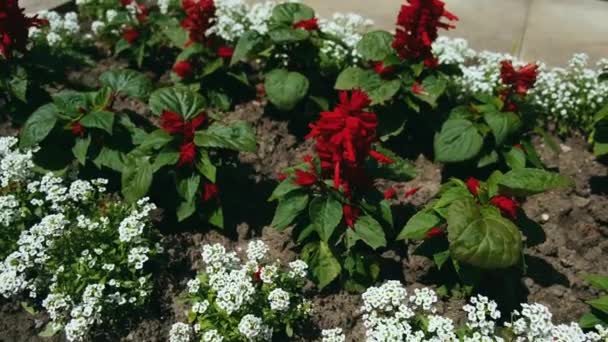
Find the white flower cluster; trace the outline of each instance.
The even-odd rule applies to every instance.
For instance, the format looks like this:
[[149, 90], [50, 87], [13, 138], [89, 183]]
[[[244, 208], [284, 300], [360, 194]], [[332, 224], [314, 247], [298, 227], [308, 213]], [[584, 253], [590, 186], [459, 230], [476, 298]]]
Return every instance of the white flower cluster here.
[[34, 167], [33, 154], [37, 151], [33, 150], [20, 151], [16, 146], [18, 142], [17, 138], [13, 137], [0, 137], [0, 187], [6, 187], [13, 182], [18, 182], [26, 180], [32, 176]]
[[[276, 328], [285, 329], [278, 324], [283, 324], [286, 317], [294, 327], [311, 313], [311, 304], [302, 298], [299, 292], [303, 286], [308, 266], [301, 259], [290, 263], [289, 271], [282, 271], [278, 264], [264, 264], [268, 248], [264, 241], [249, 241], [246, 252], [247, 258], [243, 264], [234, 252], [227, 252], [225, 247], [219, 244], [204, 245], [202, 249], [202, 259], [205, 266], [205, 272], [187, 283], [187, 291], [191, 300], [190, 315], [194, 314], [195, 318], [191, 334], [186, 338], [184, 333], [186, 329], [179, 323], [175, 325], [170, 337], [170, 341], [187, 341], [195, 336], [202, 341], [218, 342], [233, 336], [233, 331], [238, 331], [243, 340], [268, 341], [272, 340], [273, 332]], [[216, 321], [227, 315], [237, 319], [230, 321], [239, 323], [228, 327], [225, 320]], [[276, 320], [279, 315], [282, 320]]]
[[[503, 342], [497, 323], [500, 316], [496, 303], [483, 296], [479, 295], [471, 298], [469, 303], [462, 308], [467, 314], [464, 329], [457, 326], [450, 318], [437, 315], [434, 305], [437, 301], [436, 293], [428, 288], [415, 289], [413, 295], [409, 296], [406, 289], [397, 281], [389, 281], [378, 287], [371, 287], [362, 295], [363, 305], [361, 309], [363, 316], [363, 324], [366, 330], [366, 340], [370, 342], [390, 341], [427, 342], [446, 342], [450, 341], [477, 342]], [[522, 304], [522, 310], [512, 313], [512, 322], [504, 325], [505, 329], [509, 330], [516, 342], [551, 342], [555, 341], [570, 342], [593, 342], [606, 341], [608, 337], [608, 329], [597, 326], [595, 331], [586, 333], [575, 323], [557, 325], [552, 323], [548, 308], [539, 304]], [[341, 329], [331, 329], [322, 331], [322, 342], [344, 341], [345, 337]]]
[[45, 10], [37, 13], [39, 18], [48, 20], [49, 25], [41, 28], [33, 27], [29, 28], [29, 36], [37, 43], [43, 42], [51, 47], [64, 47], [65, 44], [69, 44], [82, 37], [80, 35], [81, 29], [77, 12], [69, 12], [62, 15], [58, 12]]
[[333, 41], [325, 40], [321, 49], [321, 53], [336, 61], [352, 64], [357, 64], [361, 56], [356, 52], [356, 47], [363, 35], [371, 30], [375, 22], [371, 20], [354, 13], [335, 13], [331, 19], [321, 19], [319, 22], [320, 29], [325, 33], [332, 35], [344, 43], [345, 47]]
[[[560, 124], [589, 130], [593, 114], [608, 102], [608, 81], [600, 81], [599, 77], [605, 67], [606, 60], [600, 60], [594, 69], [588, 68], [588, 56], [584, 54], [575, 54], [569, 62], [567, 68], [551, 68], [539, 62], [539, 74], [536, 84], [530, 91], [526, 99], [542, 115], [554, 119]], [[486, 51], [476, 52], [468, 47], [467, 41], [459, 38], [455, 39], [440, 36], [433, 45], [433, 50], [442, 64], [457, 64], [463, 74], [454, 78], [455, 84], [459, 92], [465, 97], [476, 93], [495, 94], [501, 85], [500, 74], [500, 60], [512, 60], [514, 64], [520, 66], [525, 63], [510, 55]]]

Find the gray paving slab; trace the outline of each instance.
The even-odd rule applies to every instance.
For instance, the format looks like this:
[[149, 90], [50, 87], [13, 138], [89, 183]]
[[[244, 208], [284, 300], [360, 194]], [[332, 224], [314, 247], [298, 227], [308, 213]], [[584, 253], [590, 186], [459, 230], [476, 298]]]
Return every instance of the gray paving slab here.
[[524, 37], [521, 58], [528, 60], [542, 60], [551, 65], [564, 65], [574, 52], [584, 52], [590, 55], [592, 63], [602, 57], [608, 58], [608, 1], [594, 0], [533, 0], [529, 13], [526, 32]]
[[21, 7], [25, 8], [27, 13], [34, 13], [43, 10], [55, 8], [59, 6], [68, 2], [67, 0], [20, 0], [19, 3]]

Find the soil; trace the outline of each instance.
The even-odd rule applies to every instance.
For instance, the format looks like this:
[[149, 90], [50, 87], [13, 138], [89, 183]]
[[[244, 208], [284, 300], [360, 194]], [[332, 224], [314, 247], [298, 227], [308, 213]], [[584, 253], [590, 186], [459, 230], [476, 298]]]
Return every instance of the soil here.
[[[544, 242], [527, 249], [527, 272], [510, 290], [517, 294], [517, 302], [537, 302], [549, 306], [556, 322], [576, 321], [588, 308], [584, 302], [598, 294], [585, 283], [584, 276], [590, 273], [608, 273], [608, 168], [596, 160], [582, 137], [574, 137], [560, 141], [560, 150], [557, 154], [538, 140], [536, 144], [547, 166], [573, 178], [576, 185], [572, 190], [551, 192], [530, 197], [522, 208], [530, 218], [540, 223], [545, 232]], [[288, 122], [264, 113], [264, 102], [252, 101], [229, 113], [225, 120], [246, 120], [255, 127], [259, 147], [256, 153], [242, 153], [237, 157], [246, 168], [244, 185], [254, 189], [240, 192], [242, 197], [236, 199], [240, 213], [233, 215], [225, 236], [207, 227], [194, 227], [186, 231], [165, 234], [164, 239], [168, 261], [166, 268], [159, 270], [156, 279], [158, 291], [145, 311], [124, 324], [122, 329], [104, 329], [93, 340], [100, 341], [166, 341], [170, 327], [175, 321], [184, 319], [185, 308], [180, 299], [180, 293], [186, 288], [186, 283], [200, 267], [200, 247], [206, 243], [220, 243], [241, 253], [245, 250], [247, 242], [253, 237], [260, 238], [269, 245], [271, 258], [286, 263], [296, 258], [297, 253], [288, 231], [279, 233], [264, 225], [270, 222], [273, 208], [265, 201], [275, 184], [278, 173], [312, 151], [312, 145], [291, 133]], [[317, 308], [313, 315], [313, 322], [317, 329], [340, 327], [347, 331], [349, 341], [363, 341], [364, 330], [359, 321], [360, 297], [343, 291], [316, 292], [311, 285], [306, 290]], [[378, 182], [380, 188], [392, 186], [397, 190], [400, 204], [405, 208], [399, 222], [403, 223], [418, 208], [435, 195], [444, 177], [441, 166], [420, 155], [414, 162], [419, 176], [407, 183]], [[413, 255], [414, 246], [396, 244], [382, 255], [394, 265], [382, 275], [387, 279], [403, 280], [409, 288], [426, 286], [437, 287], [428, 279], [433, 265], [425, 258]], [[36, 335], [46, 322], [46, 317], [28, 315], [17, 302], [0, 302], [0, 342], [43, 341]], [[442, 299], [439, 312], [461, 321], [464, 300], [455, 297]], [[414, 188], [420, 189], [412, 196], [404, 198], [405, 193]], [[44, 341], [64, 341], [58, 336]]]

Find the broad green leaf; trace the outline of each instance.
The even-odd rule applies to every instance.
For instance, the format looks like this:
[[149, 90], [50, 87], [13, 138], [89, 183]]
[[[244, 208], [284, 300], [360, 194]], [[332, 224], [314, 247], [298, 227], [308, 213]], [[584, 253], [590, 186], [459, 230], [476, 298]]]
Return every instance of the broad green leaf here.
[[154, 114], [158, 116], [162, 115], [163, 111], [168, 111], [176, 113], [180, 115], [187, 120], [197, 116], [204, 111], [206, 104], [205, 99], [198, 93], [184, 86], [173, 86], [175, 87], [162, 88], [155, 91], [151, 94], [149, 101], [150, 110]]
[[196, 165], [196, 166], [200, 173], [204, 176], [210, 181], [214, 183], [216, 182], [217, 169], [211, 160], [207, 151], [205, 149], [200, 151], [200, 157]]
[[209, 212], [207, 221], [214, 226], [223, 229], [224, 227], [224, 218], [223, 209], [221, 206], [217, 206], [212, 208], [210, 214]]
[[250, 52], [259, 44], [263, 41], [261, 36], [255, 31], [246, 31], [239, 39], [236, 44], [234, 52], [229, 65], [234, 65], [240, 61], [246, 59]]
[[139, 158], [129, 158], [126, 162], [121, 178], [122, 188], [122, 193], [124, 197], [128, 202], [133, 203], [146, 195], [152, 183], [153, 177], [153, 167], [150, 163], [147, 157], [141, 157]]
[[63, 329], [63, 325], [59, 324], [57, 324], [53, 321], [49, 321], [45, 326], [38, 334], [39, 337], [43, 337], [46, 338], [55, 336], [55, 335]]
[[301, 253], [301, 257], [309, 266], [314, 280], [320, 289], [322, 289], [328, 285], [338, 277], [342, 270], [340, 263], [336, 258], [327, 243], [322, 241], [318, 241], [314, 242], [311, 242], [304, 246]]
[[278, 28], [271, 29], [268, 34], [272, 41], [277, 44], [281, 44], [297, 42], [305, 40], [310, 37], [310, 32], [302, 29], [295, 29], [291, 27], [276, 27]]
[[86, 159], [88, 151], [91, 141], [91, 136], [89, 135], [88, 134], [86, 138], [77, 138], [75, 144], [72, 149], [72, 151], [75, 157], [80, 164], [84, 166], [86, 163]]
[[420, 211], [410, 218], [401, 232], [398, 236], [396, 240], [410, 239], [417, 240], [421, 240], [425, 238], [428, 231], [431, 229], [437, 227], [441, 223], [442, 219], [433, 213], [428, 211]]
[[20, 133], [20, 147], [24, 148], [27, 147], [32, 147], [45, 139], [54, 127], [57, 121], [56, 107], [53, 103], [49, 103], [40, 107], [33, 113], [29, 117], [25, 123]]
[[603, 108], [594, 115], [593, 122], [596, 123], [597, 123], [603, 120], [608, 119], [608, 104], [606, 104]]
[[253, 152], [257, 149], [255, 134], [251, 126], [247, 122], [239, 121], [227, 125], [217, 122], [212, 124], [205, 130], [200, 131], [196, 133], [194, 141], [197, 146], [204, 147], [224, 148], [238, 151]]
[[154, 173], [166, 166], [174, 165], [178, 162], [179, 158], [179, 152], [171, 148], [165, 148], [158, 152], [158, 153], [154, 159], [154, 161], [152, 164], [152, 169]]
[[392, 35], [385, 31], [373, 31], [365, 34], [358, 43], [356, 48], [358, 53], [361, 55], [364, 60], [371, 61], [382, 61], [390, 54], [394, 53], [394, 50], [391, 45], [394, 39]]
[[440, 132], [435, 135], [434, 144], [435, 157], [437, 161], [444, 162], [461, 162], [474, 158], [480, 151], [483, 144], [483, 138], [471, 121], [460, 119], [452, 119], [445, 122]]
[[414, 94], [414, 96], [432, 106], [433, 108], [437, 106], [437, 101], [441, 95], [445, 92], [448, 82], [446, 78], [439, 75], [432, 75], [425, 78], [422, 82], [422, 86], [425, 91], [421, 94]]
[[348, 90], [360, 88], [364, 90], [369, 96], [372, 101], [372, 104], [378, 104], [383, 103], [393, 98], [394, 95], [399, 91], [401, 84], [399, 80], [384, 80], [381, 76], [370, 70], [365, 70], [355, 67], [350, 67], [341, 72], [336, 81], [334, 88], [340, 90]]
[[499, 189], [498, 184], [502, 178], [503, 177], [503, 173], [497, 170], [496, 170], [487, 178], [486, 182], [487, 192], [488, 198], [494, 197], [498, 193]]
[[191, 216], [195, 212], [196, 208], [196, 195], [198, 191], [201, 179], [199, 175], [194, 175], [190, 177], [183, 179], [178, 182], [177, 189], [179, 193], [183, 200], [180, 204], [176, 211], [177, 217], [180, 222]]
[[160, 26], [164, 35], [168, 38], [173, 45], [178, 48], [183, 48], [189, 42], [188, 32], [181, 27], [178, 18], [170, 18], [162, 22]]
[[276, 25], [280, 25], [287, 26], [291, 27], [294, 23], [304, 20], [312, 19], [315, 15], [314, 10], [308, 6], [300, 3], [285, 3], [276, 5], [273, 9], [270, 19], [271, 24]]
[[516, 147], [512, 147], [508, 152], [504, 154], [505, 161], [511, 169], [520, 169], [525, 168], [526, 164], [526, 156], [524, 152], [520, 148]]
[[107, 133], [112, 134], [114, 122], [115, 115], [113, 112], [103, 111], [95, 111], [85, 115], [80, 121], [83, 126], [89, 128], [96, 128], [101, 129], [107, 132]]
[[279, 185], [275, 188], [268, 201], [273, 201], [278, 199], [282, 197], [291, 192], [301, 188], [301, 186], [295, 183], [293, 177], [288, 177], [288, 178], [279, 183]]
[[521, 121], [518, 115], [514, 113], [510, 112], [502, 112], [495, 111], [484, 113], [484, 119], [492, 131], [497, 146], [501, 146], [506, 139], [510, 136], [516, 133], [521, 127]]
[[478, 160], [477, 165], [478, 168], [482, 168], [493, 164], [497, 162], [499, 157], [498, 158], [498, 153], [494, 150], [493, 149], [489, 151], [485, 151], [483, 155], [480, 156]]
[[308, 92], [309, 86], [309, 81], [305, 76], [297, 72], [290, 72], [285, 69], [274, 69], [267, 74], [265, 80], [265, 89], [270, 102], [274, 104], [279, 109], [285, 111], [291, 110], [305, 97]]
[[379, 164], [372, 158], [368, 158], [369, 170], [369, 174], [375, 178], [380, 178], [402, 182], [412, 180], [416, 175], [416, 168], [407, 160], [402, 158], [390, 150], [377, 144], [373, 147], [374, 150], [391, 159], [394, 163], [386, 164]]
[[358, 237], [371, 247], [375, 249], [386, 246], [386, 240], [384, 231], [381, 225], [373, 218], [369, 216], [363, 216], [359, 217], [355, 224], [354, 231]]
[[606, 314], [608, 314], [608, 295], [605, 295], [599, 298], [587, 301], [588, 304], [594, 308]]
[[433, 259], [438, 269], [441, 270], [446, 261], [448, 261], [450, 257], [450, 252], [451, 251], [447, 250], [445, 251], [433, 254]]
[[364, 81], [369, 75], [367, 71], [357, 67], [349, 67], [345, 69], [338, 75], [334, 88], [338, 90], [349, 90], [354, 89], [361, 88]]
[[295, 191], [289, 193], [279, 200], [279, 203], [275, 212], [271, 225], [278, 230], [282, 230], [289, 226], [303, 210], [308, 206], [309, 196], [305, 191]]
[[14, 96], [18, 99], [23, 102], [27, 102], [28, 77], [27, 73], [25, 69], [21, 67], [17, 67], [11, 78], [9, 82], [10, 90]]
[[494, 208], [481, 210], [472, 198], [453, 202], [449, 207], [447, 220], [448, 226], [448, 238], [450, 242], [450, 252], [453, 258], [460, 262], [466, 263], [484, 269], [494, 269], [510, 267], [517, 263], [521, 255], [522, 245], [521, 234], [518, 228], [512, 222], [505, 218]]
[[171, 142], [175, 138], [165, 131], [161, 129], [158, 129], [149, 133], [148, 133], [137, 148], [145, 151], [152, 150], [157, 150], [162, 148]]
[[596, 325], [600, 324], [605, 324], [605, 322], [594, 314], [590, 312], [588, 312], [583, 315], [578, 322], [582, 329], [591, 329], [595, 327]]
[[338, 226], [342, 219], [342, 207], [341, 203], [331, 196], [319, 197], [315, 197], [310, 203], [309, 210], [309, 214], [311, 222], [314, 226], [322, 241], [328, 242], [334, 232], [336, 227]]
[[93, 162], [98, 168], [105, 167], [118, 172], [122, 172], [124, 165], [124, 155], [122, 152], [103, 146], [99, 153]]
[[522, 168], [513, 170], [503, 175], [498, 184], [501, 192], [509, 195], [520, 196], [528, 196], [555, 189], [566, 188], [573, 186], [573, 181], [569, 178], [556, 173], [540, 169], [530, 168]]
[[116, 93], [138, 98], [144, 98], [148, 96], [152, 90], [152, 82], [148, 77], [141, 73], [133, 70], [125, 69], [115, 69], [104, 72], [100, 77], [101, 84], [110, 87]]
[[585, 277], [585, 280], [590, 283], [593, 287], [599, 290], [601, 290], [608, 291], [608, 276], [604, 275], [589, 275]]
[[200, 77], [204, 77], [212, 74], [224, 66], [224, 62], [223, 58], [219, 57], [215, 59], [214, 60], [207, 63], [205, 65], [200, 76]]

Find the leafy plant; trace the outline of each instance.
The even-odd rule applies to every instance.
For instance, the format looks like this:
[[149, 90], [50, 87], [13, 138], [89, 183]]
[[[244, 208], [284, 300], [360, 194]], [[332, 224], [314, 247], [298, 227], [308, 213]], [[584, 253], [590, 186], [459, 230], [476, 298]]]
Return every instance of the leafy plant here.
[[410, 218], [397, 239], [422, 240], [417, 252], [433, 259], [438, 269], [442, 269], [450, 263], [464, 282], [471, 282], [468, 266], [472, 266], [475, 274], [485, 270], [504, 269], [521, 264], [524, 245], [522, 236], [526, 237], [525, 246], [536, 245], [544, 240], [544, 234], [540, 226], [528, 218], [520, 208], [521, 201], [526, 197], [553, 189], [569, 187], [573, 184], [568, 178], [541, 169], [519, 168], [504, 174], [496, 170], [485, 183], [471, 177], [466, 183], [456, 179], [452, 179], [443, 185], [437, 197], [416, 214]]
[[608, 104], [595, 115], [593, 120], [594, 126], [589, 139], [593, 144], [593, 153], [597, 156], [603, 156], [608, 154]]
[[323, 112], [318, 122], [314, 124], [308, 138], [315, 138], [317, 157], [307, 156], [303, 163], [287, 170], [281, 182], [270, 197], [271, 201], [279, 201], [271, 226], [283, 230], [294, 223], [295, 227], [293, 234], [298, 243], [302, 245], [301, 257], [310, 267], [313, 278], [321, 289], [338, 279], [345, 281], [348, 289], [357, 290], [377, 279], [380, 271], [378, 260], [374, 251], [387, 246], [387, 232], [390, 236], [393, 222], [389, 202], [372, 186], [374, 177], [380, 177], [397, 180], [408, 180], [414, 173], [410, 165], [387, 150], [372, 145], [376, 138], [375, 132], [377, 124], [376, 115], [365, 110], [371, 102], [365, 93], [356, 90], [350, 95], [346, 92], [340, 93], [341, 103], [331, 112]]
[[[127, 200], [133, 201], [146, 195], [149, 191], [156, 174], [161, 172], [168, 173], [173, 180], [181, 203], [176, 209], [177, 219], [181, 221], [193, 215], [200, 204], [218, 200], [219, 190], [216, 184], [217, 164], [222, 158], [218, 150], [255, 151], [256, 145], [254, 132], [248, 124], [240, 121], [224, 122], [219, 114], [205, 113], [208, 101], [192, 89], [180, 86], [159, 89], [152, 93], [149, 100], [150, 109], [153, 115], [160, 117], [160, 128], [144, 135], [135, 143], [136, 147], [125, 156], [125, 165], [122, 171], [122, 192]], [[223, 227], [223, 215], [221, 207], [205, 205], [203, 209], [208, 221], [217, 227]]]
[[582, 316], [579, 321], [580, 326], [584, 328], [589, 329], [599, 326], [608, 327], [608, 276], [598, 275], [590, 275], [586, 277], [587, 282], [595, 289], [603, 293], [603, 295], [598, 298], [587, 301], [590, 306], [591, 311]]

